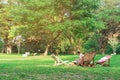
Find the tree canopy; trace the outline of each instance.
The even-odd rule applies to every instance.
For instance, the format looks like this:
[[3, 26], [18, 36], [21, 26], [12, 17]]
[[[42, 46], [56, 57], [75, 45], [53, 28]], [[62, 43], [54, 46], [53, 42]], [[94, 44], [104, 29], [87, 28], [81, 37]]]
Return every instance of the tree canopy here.
[[[114, 1], [110, 0], [59, 0], [10, 0], [6, 1], [1, 1], [0, 6], [0, 17], [1, 15], [0, 24], [1, 36], [5, 41], [6, 39], [5, 44], [8, 45], [8, 43], [13, 47], [18, 46], [11, 42], [16, 38], [16, 37], [21, 35], [24, 39], [25, 40], [22, 44], [23, 49], [21, 48], [22, 53], [23, 52], [28, 51], [32, 52], [36, 52], [40, 49], [42, 54], [43, 52], [45, 56], [49, 53], [47, 52], [53, 52], [58, 49], [60, 53], [61, 52], [66, 52], [70, 50], [74, 52], [70, 52], [75, 54], [77, 50], [80, 50], [84, 52], [86, 51], [84, 46], [88, 46], [92, 48], [90, 43], [92, 43], [93, 42], [89, 41], [90, 39], [97, 43], [91, 45], [93, 45], [94, 46], [94, 50], [98, 52], [102, 51], [100, 50], [101, 49], [106, 49], [107, 44], [100, 44], [102, 41], [107, 41], [107, 38], [102, 39], [104, 40], [99, 39], [104, 37], [102, 37], [103, 36], [107, 36], [110, 34], [105, 35], [104, 32], [106, 32], [114, 27], [117, 29], [119, 26], [120, 21], [119, 14], [120, 13], [119, 6], [120, 4], [118, 4], [119, 0]], [[94, 36], [96, 35], [94, 34], [103, 35], [101, 36], [101, 37], [97, 37], [97, 41]], [[112, 34], [114, 34], [116, 30], [113, 30]], [[97, 48], [97, 44], [99, 49], [96, 49], [95, 48], [96, 45], [96, 48]], [[119, 33], [119, 30], [116, 31]], [[109, 4], [113, 3], [112, 4], [112, 5]], [[93, 49], [89, 49], [92, 50], [93, 50]]]

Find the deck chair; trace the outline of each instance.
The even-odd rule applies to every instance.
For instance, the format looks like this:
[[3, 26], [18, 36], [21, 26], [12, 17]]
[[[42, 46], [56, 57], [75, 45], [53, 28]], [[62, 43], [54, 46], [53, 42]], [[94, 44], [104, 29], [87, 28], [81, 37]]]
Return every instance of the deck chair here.
[[94, 58], [96, 54], [95, 52], [91, 53], [85, 53], [84, 57], [82, 57], [81, 61], [79, 63], [80, 66], [95, 66], [94, 62]]
[[96, 64], [99, 64], [103, 66], [110, 66], [110, 60], [112, 56], [111, 55], [107, 55], [101, 58], [101, 59], [96, 62]]
[[54, 66], [63, 65], [67, 65], [68, 61], [64, 61], [57, 56], [53, 54], [51, 56], [54, 60], [55, 64], [54, 62]]

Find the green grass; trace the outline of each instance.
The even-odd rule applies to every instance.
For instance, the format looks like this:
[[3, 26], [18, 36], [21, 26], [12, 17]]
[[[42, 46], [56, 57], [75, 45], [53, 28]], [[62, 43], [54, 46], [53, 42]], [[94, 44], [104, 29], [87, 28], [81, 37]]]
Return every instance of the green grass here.
[[[120, 80], [120, 63], [119, 58], [120, 60], [120, 55], [116, 55], [112, 57], [111, 62], [111, 66], [109, 67], [105, 67], [98, 65], [95, 67], [89, 67], [71, 66], [53, 66], [54, 62], [52, 58], [49, 56], [45, 57], [41, 56], [33, 56], [23, 57], [20, 55], [10, 55], [0, 54], [0, 80]], [[61, 55], [60, 57], [64, 60], [69, 60], [69, 63], [77, 58], [77, 55]], [[97, 55], [95, 58], [95, 60], [97, 60], [103, 56], [101, 55]]]

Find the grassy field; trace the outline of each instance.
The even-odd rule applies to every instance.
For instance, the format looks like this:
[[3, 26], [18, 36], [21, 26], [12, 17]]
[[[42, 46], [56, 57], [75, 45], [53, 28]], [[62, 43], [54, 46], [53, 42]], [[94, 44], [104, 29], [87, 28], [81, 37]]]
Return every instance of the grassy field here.
[[[23, 57], [20, 55], [10, 55], [0, 54], [0, 80], [120, 80], [120, 55], [116, 55], [111, 58], [111, 66], [109, 67], [105, 67], [98, 65], [95, 67], [89, 67], [71, 66], [53, 66], [54, 62], [54, 61], [51, 57], [51, 56], [44, 57], [42, 56], [33, 56]], [[60, 57], [64, 60], [68, 60], [70, 62], [76, 59], [77, 57], [77, 55], [61, 55]], [[96, 55], [95, 60], [97, 60], [103, 56], [101, 55]]]

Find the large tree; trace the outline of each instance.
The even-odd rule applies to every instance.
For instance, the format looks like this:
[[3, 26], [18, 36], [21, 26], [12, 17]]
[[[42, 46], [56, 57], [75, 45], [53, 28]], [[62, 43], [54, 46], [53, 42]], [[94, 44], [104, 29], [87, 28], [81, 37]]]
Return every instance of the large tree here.
[[101, 49], [101, 53], [103, 53], [103, 55], [106, 49], [106, 46], [109, 44], [107, 44], [109, 36], [111, 36], [111, 34], [115, 34], [120, 32], [120, 27], [119, 29], [120, 25], [119, 27], [120, 23], [120, 9], [119, 11], [120, 7], [120, 1], [118, 0], [113, 0], [115, 1], [111, 0], [102, 0], [102, 4], [100, 9], [97, 11], [99, 12], [97, 16], [98, 18], [99, 19], [105, 23], [106, 28], [100, 31], [101, 34], [102, 32], [103, 38], [102, 36], [100, 41], [101, 45], [100, 43]]
[[[44, 54], [45, 55], [47, 55], [48, 50], [50, 46], [55, 39], [59, 36], [61, 32], [57, 30], [52, 30], [52, 31], [45, 27], [51, 24], [54, 24], [54, 14], [51, 13], [53, 13], [54, 5], [52, 4], [52, 0], [41, 0], [43, 1], [36, 0], [32, 1], [34, 0], [19, 0], [20, 5], [19, 3], [19, 5], [15, 5], [14, 9], [12, 11], [14, 15], [13, 17], [16, 21], [20, 23], [20, 25], [18, 25], [23, 27], [20, 27], [17, 29], [20, 35], [21, 33], [22, 35], [22, 36], [26, 37], [26, 40], [35, 40], [35, 39], [39, 40], [44, 41], [44, 44], [46, 44], [46, 48]], [[58, 35], [53, 35], [56, 34]]]
[[98, 21], [96, 21], [97, 19], [95, 16], [97, 12], [96, 11], [99, 7], [99, 5], [100, 1], [98, 0], [59, 0], [41, 0], [43, 1], [35, 0], [18, 0], [19, 4], [15, 4], [15, 6], [12, 11], [14, 15], [13, 18], [18, 22], [24, 27], [20, 27], [19, 30], [20, 34], [32, 39], [35, 38], [41, 38], [44, 42], [46, 44], [46, 48], [44, 54], [45, 55], [47, 55], [47, 53], [51, 45], [54, 45], [55, 42], [58, 37], [60, 42], [61, 42], [65, 39], [60, 39], [61, 38], [60, 36], [62, 35], [68, 39], [71, 47], [72, 46], [76, 51], [76, 46], [78, 42], [81, 43], [79, 40], [87, 38], [84, 36], [89, 36], [91, 33], [91, 36], [94, 32], [95, 31], [103, 28], [104, 26], [102, 22]]
[[[95, 33], [93, 32], [97, 32], [105, 27], [102, 21], [98, 20], [97, 16], [96, 18], [97, 10], [98, 8], [99, 10], [100, 4], [100, 0], [83, 0], [85, 1], [81, 0], [70, 0], [66, 2], [69, 4], [65, 4], [65, 2], [66, 0], [65, 1], [63, 0], [63, 1], [57, 0], [59, 5], [58, 9], [56, 9], [57, 12], [64, 17], [64, 20], [60, 23], [63, 23], [60, 25], [64, 25], [64, 29], [65, 28], [63, 32], [64, 32], [64, 36], [65, 34], [67, 38], [68, 38], [71, 45], [69, 45], [73, 48], [74, 52], [73, 50], [74, 54], [77, 49], [79, 50], [83, 43], [82, 42], [87, 40], [89, 36], [91, 36]], [[61, 2], [61, 6], [60, 4]], [[64, 2], [64, 5], [63, 3]], [[61, 10], [63, 11], [60, 11]]]
[[0, 36], [4, 41], [4, 48], [3, 46], [4, 50], [3, 52], [11, 53], [12, 49], [12, 47], [11, 43], [12, 39], [9, 38], [9, 33], [10, 27], [14, 25], [13, 23], [14, 23], [10, 15], [10, 8], [11, 6], [8, 2], [4, 1], [2, 2], [1, 0], [0, 9]]

